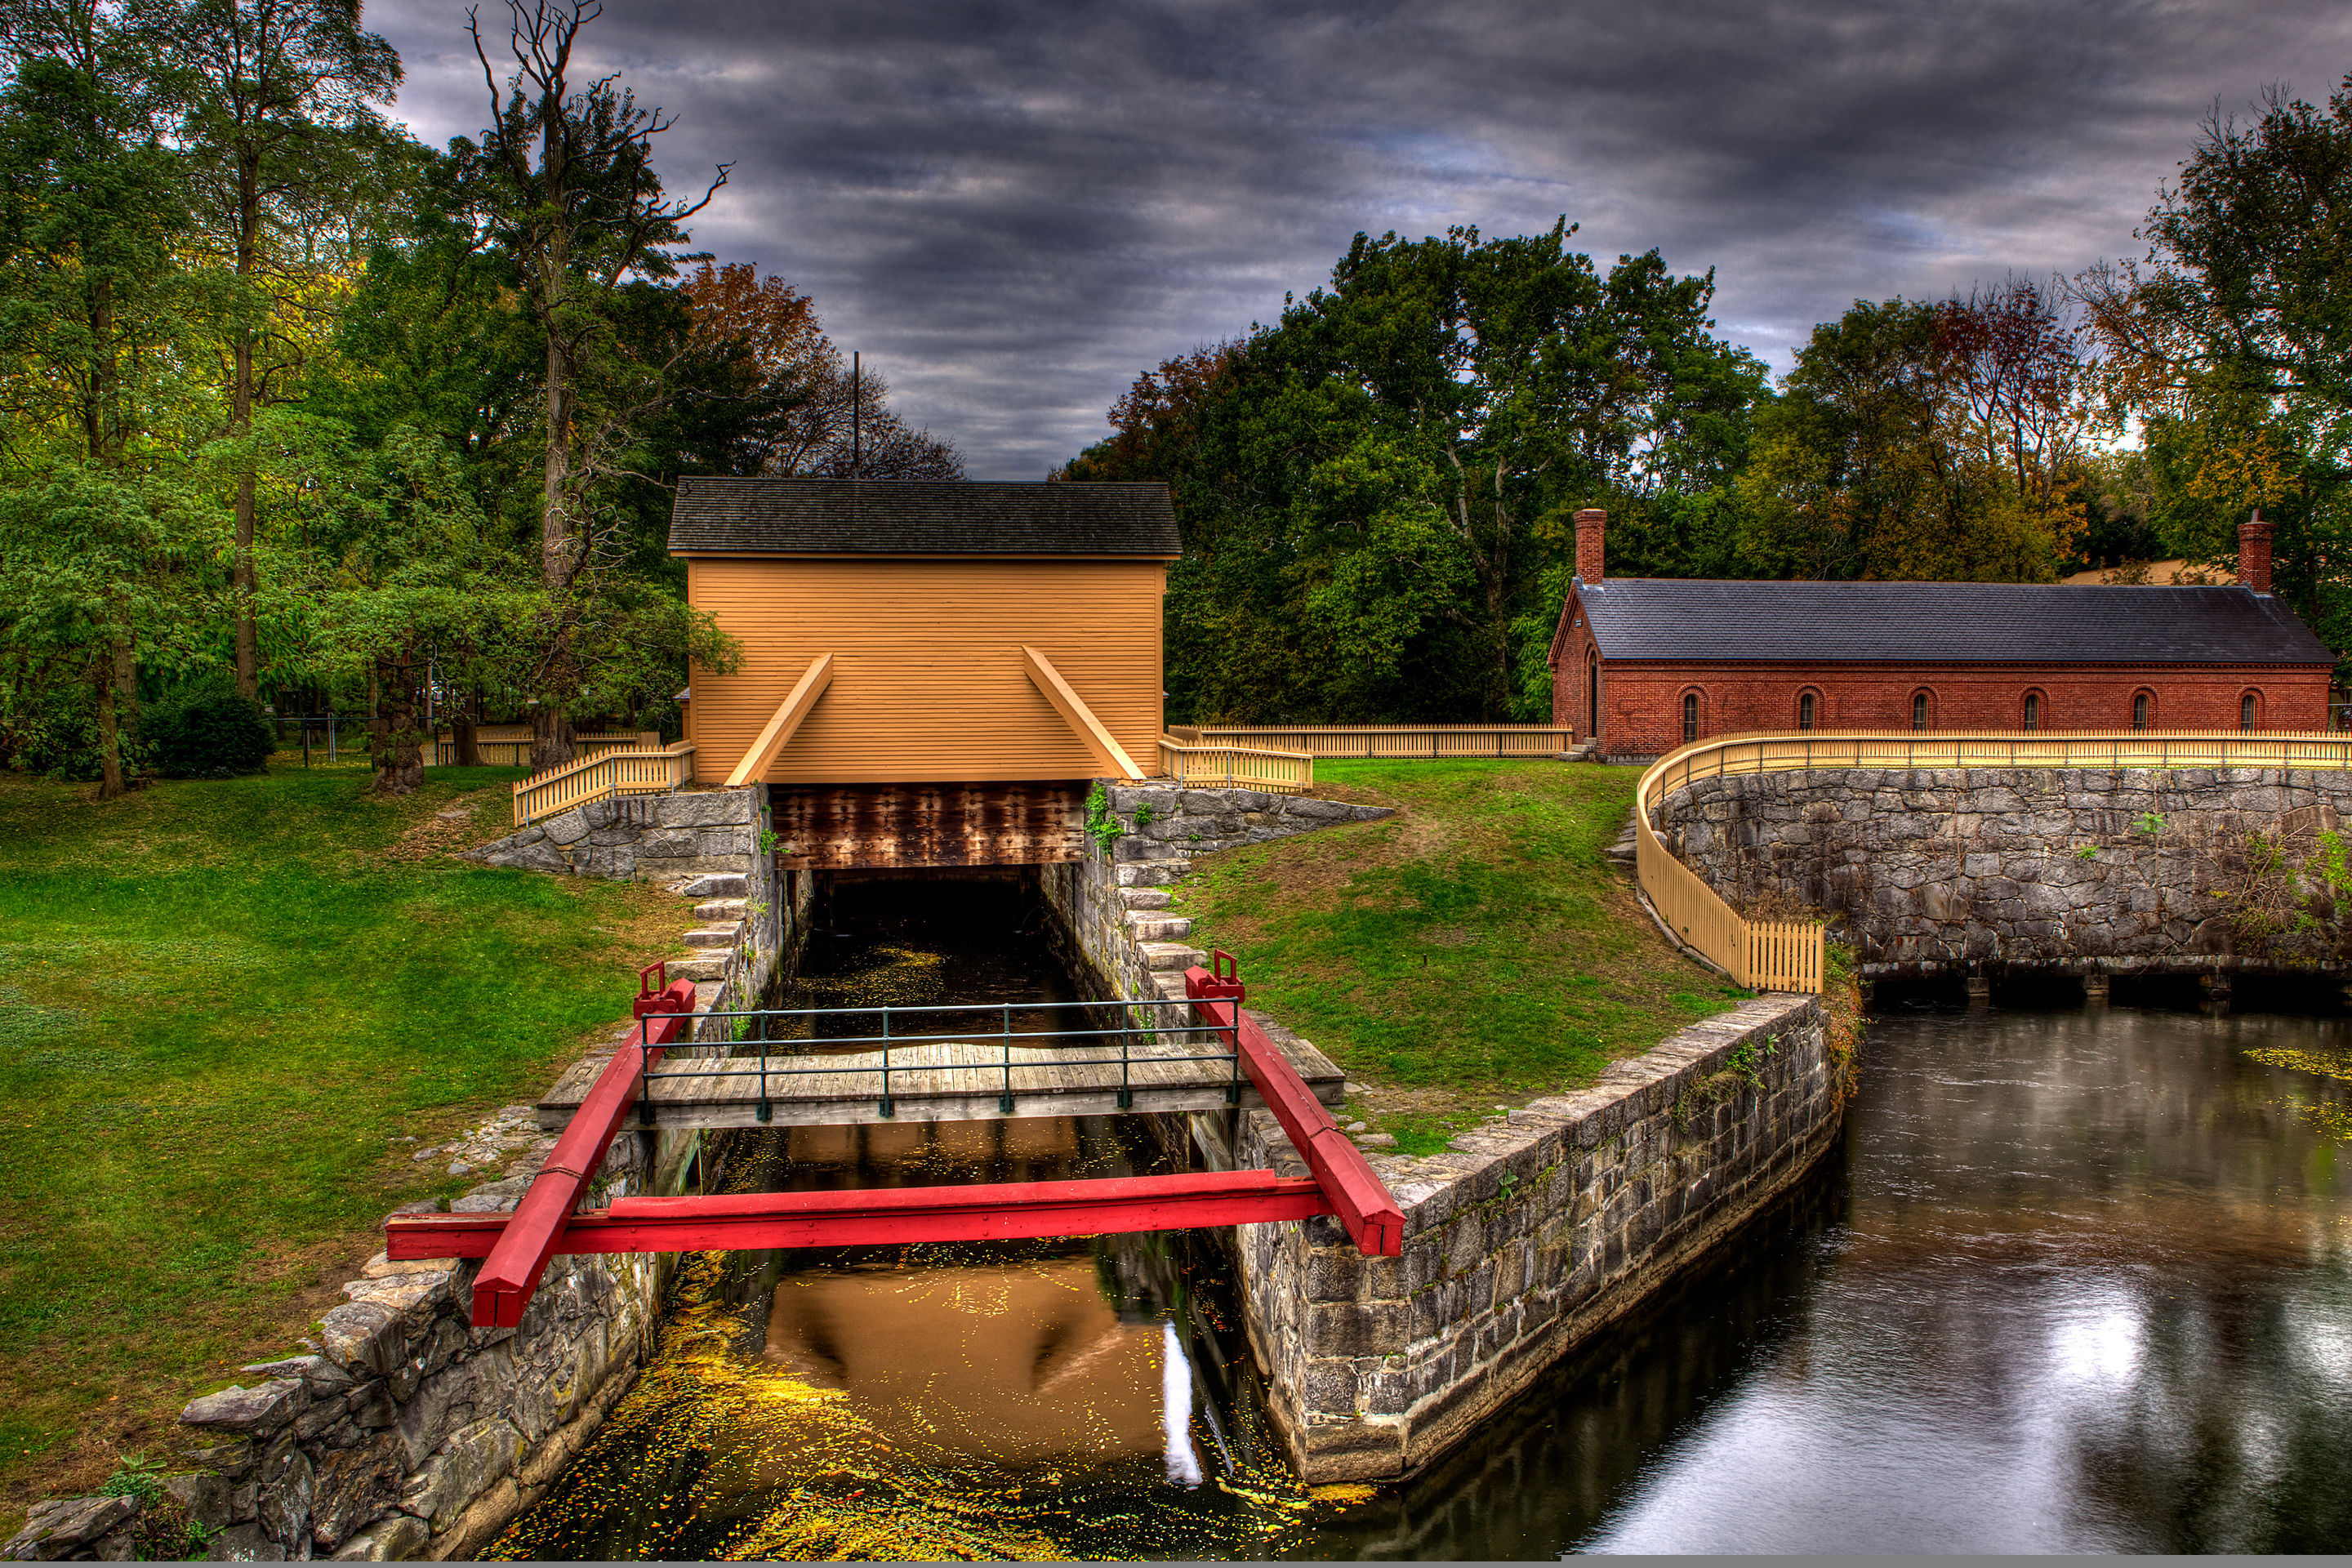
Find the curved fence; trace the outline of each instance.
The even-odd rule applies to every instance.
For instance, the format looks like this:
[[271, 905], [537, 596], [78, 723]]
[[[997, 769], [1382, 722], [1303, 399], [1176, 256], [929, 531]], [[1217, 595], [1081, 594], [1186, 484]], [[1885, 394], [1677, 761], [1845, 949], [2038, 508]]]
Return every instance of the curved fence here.
[[1652, 763], [1638, 782], [1635, 817], [1637, 868], [1640, 885], [1663, 920], [1696, 950], [1743, 984], [1763, 989], [1819, 990], [1822, 974], [1822, 929], [1816, 924], [1748, 921], [1667, 848], [1655, 831], [1654, 816], [1664, 795], [1702, 778], [1826, 768], [1936, 769], [2010, 768], [2312, 768], [2352, 771], [2352, 736], [2326, 732], [2253, 732], [2207, 731], [1830, 731], [1727, 735], [1686, 745]]
[[512, 785], [514, 823], [519, 828], [538, 818], [609, 795], [671, 793], [693, 779], [694, 742], [679, 742], [659, 751], [607, 750], [543, 772]]
[[1163, 736], [1159, 743], [1159, 773], [1180, 784], [1238, 785], [1276, 793], [1297, 794], [1313, 786], [1313, 753], [1211, 742], [1192, 743], [1171, 735]]

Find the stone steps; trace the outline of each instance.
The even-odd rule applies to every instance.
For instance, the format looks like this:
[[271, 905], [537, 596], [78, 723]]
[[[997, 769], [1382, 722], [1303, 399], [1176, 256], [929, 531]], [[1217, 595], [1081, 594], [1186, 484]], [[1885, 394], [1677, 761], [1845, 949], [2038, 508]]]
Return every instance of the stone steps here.
[[698, 948], [730, 948], [735, 945], [740, 932], [740, 922], [723, 925], [714, 925], [691, 929], [683, 933], [682, 940], [688, 946]]
[[1181, 1000], [1187, 994], [1183, 972], [1178, 971], [1156, 971], [1150, 976], [1160, 998], [1170, 1000]]
[[688, 879], [673, 887], [672, 890], [687, 897], [698, 899], [719, 898], [743, 898], [749, 895], [748, 877], [740, 873], [707, 873]]
[[1191, 935], [1192, 922], [1190, 918], [1150, 911], [1129, 914], [1127, 924], [1132, 938], [1139, 942], [1171, 942]]
[[747, 907], [747, 900], [740, 898], [709, 900], [695, 905], [693, 912], [698, 919], [713, 923], [742, 920]]
[[1206, 952], [1181, 942], [1148, 941], [1136, 943], [1149, 969], [1156, 973], [1171, 972], [1179, 976], [1181, 992], [1181, 976], [1183, 971], [1197, 965], [1204, 965], [1208, 957]]
[[1575, 762], [1596, 760], [1598, 752], [1598, 741], [1589, 739], [1577, 743], [1556, 754], [1559, 760]]
[[1630, 872], [1635, 868], [1637, 860], [1637, 840], [1636, 826], [1630, 816], [1620, 837], [1603, 852], [1614, 867]]
[[1121, 888], [1118, 890], [1124, 908], [1130, 911], [1164, 910], [1171, 906], [1172, 896], [1163, 889], [1152, 888]]
[[667, 960], [666, 973], [669, 980], [688, 979], [698, 982], [715, 982], [723, 978], [730, 955], [730, 949], [719, 949]]

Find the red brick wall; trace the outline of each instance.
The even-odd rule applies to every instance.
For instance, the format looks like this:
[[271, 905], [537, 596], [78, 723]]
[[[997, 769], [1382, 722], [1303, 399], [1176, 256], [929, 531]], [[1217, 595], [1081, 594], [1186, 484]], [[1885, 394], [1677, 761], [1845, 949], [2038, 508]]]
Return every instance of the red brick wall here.
[[[1699, 738], [1729, 732], [1797, 730], [1800, 692], [1816, 693], [1815, 729], [1909, 730], [1915, 691], [1930, 692], [1930, 729], [2015, 730], [2021, 728], [2023, 696], [2035, 689], [2042, 695], [2038, 728], [2044, 730], [2121, 730], [2132, 727], [2134, 694], [2145, 690], [2152, 695], [2149, 728], [2238, 730], [2241, 699], [2250, 691], [2258, 695], [2258, 729], [2310, 731], [2326, 728], [2329, 669], [2269, 667], [1982, 666], [1615, 663], [1603, 666], [1601, 678], [1601, 750], [1611, 755], [1656, 755], [1682, 745], [1682, 697], [1694, 689], [1700, 695]], [[1587, 739], [1586, 662], [1592, 646], [1589, 626], [1565, 627], [1554, 675], [1554, 721]], [[1573, 594], [1566, 615], [1581, 619]]]

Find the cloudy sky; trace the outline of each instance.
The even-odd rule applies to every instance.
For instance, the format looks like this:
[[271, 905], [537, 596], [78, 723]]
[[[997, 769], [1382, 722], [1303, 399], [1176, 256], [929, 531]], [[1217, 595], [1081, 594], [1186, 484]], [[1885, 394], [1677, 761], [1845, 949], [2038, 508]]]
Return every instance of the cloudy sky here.
[[[1107, 431], [1103, 411], [1141, 369], [1278, 315], [1285, 291], [1317, 287], [1355, 233], [1538, 232], [1564, 213], [1597, 259], [1658, 247], [1676, 271], [1717, 270], [1719, 331], [1783, 369], [1809, 330], [1858, 298], [1937, 297], [2015, 270], [2042, 275], [2136, 251], [2133, 229], [2213, 108], [2242, 112], [2273, 82], [2320, 102], [2352, 68], [2352, 6], [2336, 0], [1439, 0], [1351, 5], [1167, 0], [848, 0], [835, 5], [614, 0], [582, 32], [582, 58], [678, 118], [657, 145], [666, 180], [698, 191], [713, 163], [733, 163], [728, 186], [694, 225], [698, 246], [783, 277], [813, 296], [833, 338], [885, 373], [903, 414], [958, 445], [974, 479], [1034, 479]], [[484, 124], [488, 100], [465, 30], [465, 0], [370, 0], [365, 21], [398, 46], [408, 73], [394, 115], [434, 143]], [[486, 36], [503, 41], [502, 0], [483, 0]]]

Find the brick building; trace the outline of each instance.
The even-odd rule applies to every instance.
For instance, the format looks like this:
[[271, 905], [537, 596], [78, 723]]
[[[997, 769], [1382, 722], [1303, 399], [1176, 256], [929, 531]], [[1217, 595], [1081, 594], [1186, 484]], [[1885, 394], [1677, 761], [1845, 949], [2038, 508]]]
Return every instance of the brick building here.
[[1578, 569], [1551, 647], [1555, 721], [1612, 759], [1653, 758], [1688, 742], [1725, 733], [1818, 730], [2324, 730], [2334, 656], [2270, 590], [2270, 526], [2256, 521], [2241, 527], [2241, 584], [2231, 586], [2097, 586], [1929, 583], [1836, 583], [1604, 578], [1602, 511], [1576, 515]]

